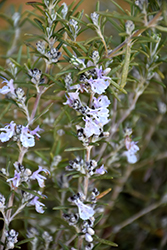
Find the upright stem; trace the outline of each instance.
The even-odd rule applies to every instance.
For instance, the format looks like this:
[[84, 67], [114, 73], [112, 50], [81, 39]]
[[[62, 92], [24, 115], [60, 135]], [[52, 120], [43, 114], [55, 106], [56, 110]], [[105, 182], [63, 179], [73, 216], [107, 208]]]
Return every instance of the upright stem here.
[[37, 94], [37, 98], [36, 98], [34, 106], [31, 114], [30, 119], [28, 122], [28, 126], [29, 125], [33, 124], [33, 121], [37, 110], [40, 99], [42, 94], [42, 90]]
[[[86, 198], [87, 196], [89, 182], [89, 177], [87, 174], [84, 178], [84, 194]], [[86, 161], [89, 162], [90, 160], [90, 152], [92, 148], [92, 146], [88, 146], [87, 149], [86, 157]]]

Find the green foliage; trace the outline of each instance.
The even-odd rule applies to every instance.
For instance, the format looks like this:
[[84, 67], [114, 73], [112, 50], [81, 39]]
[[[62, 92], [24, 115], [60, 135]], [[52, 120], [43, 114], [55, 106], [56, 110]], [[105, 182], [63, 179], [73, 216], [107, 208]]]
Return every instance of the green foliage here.
[[[166, 113], [166, 81], [167, 77], [166, 66], [167, 59], [166, 50], [166, 34], [167, 30], [166, 9], [166, 1], [124, 1], [128, 6], [128, 10], [119, 5], [119, 1], [110, 0], [108, 10], [104, 11], [103, 3], [97, 2], [94, 18], [79, 8], [85, 4], [83, 0], [73, 2], [68, 6], [67, 10], [60, 0], [44, 0], [40, 2], [28, 2], [27, 5], [33, 7], [33, 11], [11, 8], [0, 13], [0, 17], [8, 26], [0, 30], [0, 44], [2, 49], [0, 65], [0, 78], [9, 80], [14, 79], [14, 89], [21, 88], [24, 92], [25, 101], [23, 105], [17, 98], [13, 98], [10, 94], [1, 95], [0, 104], [0, 122], [1, 128], [13, 121], [18, 125], [27, 126], [32, 132], [38, 125], [42, 129], [39, 140], [35, 139], [35, 147], [24, 148], [19, 140], [10, 140], [0, 145], [0, 154], [1, 170], [0, 175], [1, 193], [6, 199], [5, 207], [1, 209], [4, 225], [8, 230], [14, 228], [19, 234], [15, 248], [36, 249], [85, 249], [89, 243], [85, 239], [83, 221], [80, 217], [77, 224], [71, 225], [64, 219], [65, 214], [78, 212], [77, 202], [71, 206], [68, 198], [82, 191], [86, 197], [85, 206], [96, 205], [94, 229], [96, 233], [92, 235], [94, 246], [90, 249], [118, 249], [122, 250], [135, 249], [150, 250], [154, 248], [164, 250], [166, 246], [166, 203], [165, 199], [166, 191], [166, 139], [167, 134], [166, 125], [167, 118]], [[105, 69], [112, 69], [106, 74], [110, 79], [110, 85], [105, 92], [110, 101], [110, 119], [104, 129], [110, 134], [101, 138], [89, 138], [88, 145], [78, 141], [77, 126], [84, 127], [85, 121], [79, 110], [64, 105], [69, 93], [78, 91], [84, 107], [92, 108], [92, 99], [99, 94], [93, 94], [89, 84], [81, 81], [82, 76], [92, 79], [96, 67], [102, 68], [104, 74]], [[43, 174], [47, 179], [44, 186], [39, 188], [37, 180], [21, 182], [18, 187], [11, 186], [12, 181], [6, 181], [14, 176], [14, 165], [16, 161], [33, 172], [37, 170], [39, 165], [50, 171], [50, 175]], [[88, 175], [88, 171], [84, 172], [74, 169], [68, 173], [64, 168], [77, 156], [87, 161], [96, 160], [99, 168], [103, 163], [107, 172], [103, 175]], [[139, 150], [135, 164], [129, 163], [125, 154], [127, 137], [131, 141], [138, 142]], [[29, 207], [27, 201], [23, 202], [23, 193], [38, 197], [41, 202], [45, 204], [45, 213], [41, 214], [37, 213], [33, 206]], [[31, 71], [40, 69], [40, 82], [35, 83]], [[100, 193], [93, 204], [91, 198], [92, 190], [96, 186]], [[4, 231], [1, 230], [1, 246], [8, 243]], [[46, 230], [53, 238], [48, 244], [43, 234]], [[37, 232], [26, 237], [30, 227], [35, 227]], [[94, 51], [98, 52], [99, 57], [95, 64], [92, 56]], [[133, 129], [133, 136], [126, 134], [129, 127]], [[66, 76], [70, 76], [72, 83], [68, 86]], [[4, 7], [7, 1], [1, 1], [0, 8]], [[7, 84], [2, 83], [0, 89]], [[25, 220], [23, 224], [18, 223]]]

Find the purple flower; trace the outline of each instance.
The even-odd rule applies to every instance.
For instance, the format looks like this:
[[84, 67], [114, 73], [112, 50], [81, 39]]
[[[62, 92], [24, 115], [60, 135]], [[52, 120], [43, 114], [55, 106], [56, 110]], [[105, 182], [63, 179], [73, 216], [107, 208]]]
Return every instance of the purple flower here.
[[97, 124], [100, 126], [98, 127], [102, 127], [109, 122], [108, 115], [109, 117], [109, 110], [107, 108], [91, 109], [89, 107], [89, 111], [88, 109], [87, 114], [92, 116], [92, 118], [96, 123]]
[[[35, 208], [38, 213], [44, 213], [43, 206], [46, 206], [44, 204], [38, 201], [39, 197], [37, 196], [35, 196], [29, 203], [28, 205], [35, 205]], [[41, 196], [42, 193], [39, 191], [38, 192]]]
[[21, 141], [23, 146], [27, 148], [29, 147], [33, 147], [35, 144], [35, 142], [34, 135], [38, 137], [39, 139], [40, 137], [40, 135], [36, 132], [43, 131], [43, 129], [40, 129], [39, 126], [39, 124], [35, 129], [31, 131], [28, 127], [26, 127], [22, 126], [22, 130], [20, 136], [20, 141]]
[[109, 111], [107, 108], [110, 103], [109, 99], [104, 95], [102, 95], [97, 98], [95, 96], [93, 99], [92, 108], [87, 108], [86, 114], [87, 114], [86, 118], [82, 118], [85, 122], [85, 127], [84, 132], [87, 137], [89, 137], [93, 135], [99, 135], [102, 133], [103, 127], [103, 126], [109, 122], [108, 115], [109, 117]]
[[110, 82], [107, 80], [110, 80], [110, 77], [105, 76], [105, 75], [107, 71], [103, 71], [101, 66], [99, 70], [99, 68], [95, 68], [97, 76], [97, 79], [90, 78], [90, 79], [86, 81], [90, 84], [91, 88], [94, 93], [100, 94], [104, 93], [106, 88], [110, 85]]
[[83, 204], [83, 202], [81, 202], [78, 198], [75, 202], [75, 203], [78, 207], [79, 213], [80, 218], [83, 220], [87, 220], [94, 215], [95, 212], [92, 207], [91, 207], [87, 205]]
[[80, 103], [79, 93], [77, 92], [71, 92], [67, 94], [70, 96], [68, 98], [66, 95], [67, 100], [64, 104], [63, 102], [64, 105], [69, 105], [71, 108], [73, 105], [74, 101], [79, 100]]
[[7, 125], [3, 128], [0, 128], [0, 131], [5, 131], [1, 133], [0, 136], [0, 141], [3, 142], [9, 141], [12, 136], [14, 135], [16, 123], [15, 125], [14, 121], [11, 121], [11, 123]]
[[103, 95], [100, 95], [98, 98], [94, 97], [93, 100], [93, 105], [95, 109], [99, 108], [103, 108], [101, 107], [106, 108], [109, 106], [110, 102], [110, 101], [107, 96]]
[[39, 166], [39, 169], [32, 174], [30, 178], [30, 179], [35, 180], [36, 179], [37, 180], [40, 187], [42, 188], [46, 185], [44, 185], [44, 180], [47, 179], [47, 178], [39, 174], [39, 172], [43, 171], [47, 174], [51, 174], [50, 173], [47, 169], [43, 169], [42, 166]]
[[21, 181], [21, 172], [17, 172], [15, 169], [15, 173], [13, 178], [7, 179], [7, 183], [8, 182], [12, 181], [13, 182], [12, 185], [15, 189], [16, 188], [20, 185]]
[[27, 128], [29, 127], [26, 127], [22, 126], [22, 130], [20, 136], [20, 140], [22, 143], [22, 144], [25, 148], [32, 147], [35, 145], [35, 141], [34, 137], [31, 133], [31, 131]]
[[94, 173], [101, 175], [105, 174], [107, 171], [104, 167], [104, 166], [103, 164], [100, 168], [96, 169], [96, 172]]
[[94, 134], [96, 135], [100, 135], [101, 133], [101, 131], [99, 125], [95, 123], [92, 119], [92, 118], [87, 117], [82, 119], [85, 121], [84, 135], [85, 134], [87, 138], [88, 136], [88, 138]]
[[40, 136], [37, 132], [43, 131], [43, 129], [39, 128], [39, 124], [34, 130], [30, 131], [31, 135], [36, 135], [36, 137], [40, 138]]
[[82, 119], [85, 121], [85, 127], [84, 132], [87, 137], [89, 137], [93, 135], [100, 135], [103, 129], [103, 126], [109, 122], [108, 115], [109, 117], [109, 110], [106, 108], [92, 109], [88, 108], [87, 114], [92, 117], [85, 116], [87, 117]]
[[8, 93], [14, 94], [15, 96], [14, 89], [13, 80], [12, 78], [9, 82], [8, 80], [4, 78], [5, 79], [2, 83], [6, 82], [7, 84], [7, 85], [2, 87], [2, 89], [0, 89], [0, 93], [4, 95]]

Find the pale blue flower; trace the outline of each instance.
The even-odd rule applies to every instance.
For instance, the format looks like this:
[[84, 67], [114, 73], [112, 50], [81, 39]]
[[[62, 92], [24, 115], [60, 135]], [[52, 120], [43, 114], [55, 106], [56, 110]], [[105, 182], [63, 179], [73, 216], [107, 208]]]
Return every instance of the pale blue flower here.
[[138, 143], [130, 140], [132, 139], [128, 136], [125, 138], [125, 146], [127, 150], [127, 151], [124, 152], [124, 154], [127, 158], [127, 161], [131, 164], [133, 164], [137, 162], [137, 160], [138, 160], [136, 155], [134, 155], [138, 152], [136, 151], [139, 151], [139, 147], [136, 144]]
[[126, 149], [132, 153], [136, 154], [135, 153], [139, 150], [139, 148], [136, 144], [138, 143], [133, 141], [132, 141], [130, 137], [128, 136], [126, 136], [125, 141], [125, 145]]
[[79, 97], [79, 93], [77, 92], [70, 92], [68, 93], [69, 97], [67, 96], [66, 95], [67, 100], [64, 104], [63, 102], [64, 105], [70, 105], [68, 106], [72, 107], [74, 102], [77, 100], [79, 100], [79, 102], [81, 102]]
[[43, 131], [43, 129], [40, 129], [39, 126], [39, 124], [35, 129], [31, 131], [28, 127], [26, 127], [22, 126], [22, 130], [20, 136], [20, 141], [21, 141], [23, 146], [27, 148], [29, 147], [33, 147], [35, 145], [35, 141], [34, 136], [37, 136], [35, 137], [40, 138], [40, 135], [36, 132]]
[[35, 135], [36, 137], [40, 138], [40, 136], [37, 132], [43, 131], [43, 129], [39, 128], [39, 124], [34, 130], [30, 131], [31, 135]]
[[12, 78], [9, 82], [8, 80], [4, 78], [5, 80], [1, 83], [5, 83], [3, 82], [7, 83], [7, 85], [2, 87], [2, 89], [0, 89], [0, 93], [4, 95], [10, 93], [15, 95], [14, 90], [15, 90], [14, 87], [13, 83], [13, 79]]
[[93, 106], [95, 109], [103, 107], [103, 108], [107, 108], [110, 104], [110, 101], [106, 95], [100, 95], [98, 98], [94, 97], [93, 100]]
[[80, 218], [83, 220], [87, 220], [94, 215], [95, 211], [94, 212], [93, 208], [88, 205], [83, 204], [83, 202], [78, 199], [75, 201], [75, 203], [78, 207], [79, 213]]
[[12, 187], [16, 188], [20, 185], [21, 181], [21, 172], [17, 172], [17, 170], [15, 170], [15, 173], [13, 178], [7, 179], [7, 183], [8, 182], [12, 181]]
[[82, 119], [86, 122], [85, 123], [84, 134], [89, 138], [91, 136], [95, 134], [96, 135], [100, 135], [101, 133], [101, 131], [99, 125], [95, 123], [92, 119], [93, 118], [87, 117]]
[[39, 172], [43, 171], [44, 172], [47, 174], [51, 174], [50, 173], [47, 169], [43, 169], [42, 166], [39, 166], [39, 169], [32, 174], [30, 178], [30, 179], [35, 180], [36, 179], [37, 180], [40, 187], [42, 188], [46, 185], [44, 185], [44, 180], [48, 179], [47, 178], [39, 174]]
[[108, 115], [109, 117], [109, 110], [106, 108], [91, 109], [89, 108], [87, 112], [87, 114], [92, 116], [93, 121], [98, 125], [100, 126], [98, 127], [102, 127], [109, 122]]
[[32, 147], [35, 145], [35, 141], [34, 137], [31, 133], [31, 131], [27, 128], [29, 127], [26, 127], [22, 126], [22, 130], [20, 136], [20, 140], [22, 144], [25, 148]]
[[[46, 206], [44, 204], [38, 201], [39, 197], [37, 196], [35, 196], [29, 203], [28, 205], [35, 205], [35, 208], [38, 213], [44, 213], [43, 206]], [[38, 192], [41, 196], [42, 193], [39, 191]]]
[[131, 141], [130, 145], [128, 149], [128, 152], [129, 150], [131, 154], [135, 154], [138, 150], [139, 152], [139, 147], [135, 144], [137, 144], [137, 142]]
[[14, 134], [15, 132], [15, 127], [16, 125], [13, 120], [12, 122], [11, 120], [10, 124], [6, 125], [4, 128], [0, 128], [0, 131], [4, 131], [2, 132], [1, 132], [0, 136], [0, 140], [1, 142], [5, 142], [10, 140]]
[[124, 154], [127, 158], [128, 163], [132, 164], [136, 163], [138, 159], [137, 160], [137, 156], [133, 153], [132, 153], [129, 151], [125, 151]]
[[107, 171], [104, 167], [104, 166], [103, 164], [100, 168], [96, 169], [96, 172], [94, 173], [101, 175], [105, 174]]
[[107, 88], [110, 84], [109, 79], [110, 81], [110, 77], [105, 76], [105, 71], [102, 70], [102, 68], [101, 66], [99, 70], [99, 68], [95, 68], [97, 76], [97, 79], [90, 78], [90, 79], [86, 81], [90, 84], [91, 88], [94, 93], [100, 94], [104, 93]]

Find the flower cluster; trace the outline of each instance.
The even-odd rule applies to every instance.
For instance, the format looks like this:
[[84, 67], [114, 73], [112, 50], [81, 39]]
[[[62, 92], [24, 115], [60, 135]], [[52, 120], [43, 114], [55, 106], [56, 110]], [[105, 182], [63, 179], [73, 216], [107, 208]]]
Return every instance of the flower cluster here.
[[76, 39], [78, 33], [80, 29], [79, 25], [78, 27], [78, 22], [76, 20], [72, 19], [70, 19], [68, 23], [70, 31], [74, 39]]
[[86, 139], [87, 138], [88, 138], [94, 135], [99, 136], [103, 133], [103, 126], [109, 122], [108, 115], [109, 117], [109, 112], [108, 107], [110, 103], [110, 102], [107, 96], [103, 95], [98, 96], [97, 99], [95, 96], [93, 99], [91, 108], [87, 106], [83, 105], [79, 97], [79, 93], [77, 92], [69, 92], [71, 93], [68, 93], [67, 101], [63, 104], [67, 104], [74, 109], [84, 115], [83, 119], [85, 122], [85, 128], [83, 128], [83, 132], [81, 136], [81, 130], [79, 131], [80, 133], [79, 138], [80, 136], [80, 140], [84, 140], [85, 143]]
[[97, 12], [92, 12], [94, 13], [91, 13], [91, 18], [94, 25], [98, 27], [99, 23], [98, 25], [99, 15], [100, 14], [95, 13]]
[[6, 236], [7, 242], [5, 250], [6, 248], [6, 250], [11, 249], [15, 248], [14, 247], [14, 244], [18, 242], [17, 238], [18, 236], [18, 232], [17, 232], [13, 229], [9, 230], [11, 231], [6, 231]]
[[12, 137], [14, 141], [20, 141], [25, 148], [32, 147], [35, 145], [35, 139], [34, 137], [40, 138], [40, 135], [37, 133], [43, 130], [38, 127], [40, 126], [37, 126], [34, 130], [30, 130], [29, 128], [22, 125], [15, 125], [17, 124], [13, 121], [10, 122], [10, 123], [3, 128], [0, 128], [0, 131], [2, 131], [0, 134], [0, 141], [3, 142], [8, 142]]
[[42, 76], [42, 71], [36, 68], [28, 70], [28, 74], [29, 74], [31, 78], [31, 82], [36, 86], [37, 90], [38, 93], [39, 91], [38, 85], [44, 83], [44, 78], [40, 77]]
[[[92, 137], [97, 139], [104, 136], [103, 130], [103, 126], [109, 122], [108, 116], [109, 118], [109, 112], [108, 108], [110, 104], [110, 101], [107, 96], [103, 94], [109, 85], [110, 83], [110, 78], [107, 75], [111, 69], [107, 68], [103, 71], [102, 67], [98, 67], [97, 62], [99, 58], [98, 51], [97, 53], [93, 53], [92, 57], [93, 62], [88, 60], [87, 67], [91, 67], [93, 68], [80, 75], [80, 84], [78, 84], [71, 86], [72, 80], [70, 75], [66, 76], [65, 81], [67, 87], [68, 93], [67, 100], [63, 105], [68, 105], [75, 110], [83, 115], [83, 120], [85, 123], [85, 128], [79, 127], [77, 128], [78, 139], [82, 141], [84, 145], [89, 144], [89, 138]], [[82, 91], [90, 92], [93, 97], [89, 106], [83, 104], [79, 96], [79, 92], [84, 92]], [[81, 70], [86, 68], [84, 61], [79, 59], [75, 57], [72, 57], [71, 61], [74, 66]], [[76, 92], [70, 92], [68, 91], [76, 88]]]
[[32, 249], [36, 249], [37, 247], [38, 238], [36, 237], [40, 234], [39, 233], [36, 228], [31, 228], [27, 230], [27, 237], [32, 239], [30, 240], [32, 241], [30, 241], [32, 245]]
[[14, 83], [13, 79], [12, 79], [8, 81], [8, 80], [4, 78], [4, 81], [1, 83], [8, 83], [0, 89], [0, 94], [6, 95], [10, 98], [14, 99], [21, 108], [25, 108], [25, 103], [26, 99], [24, 91], [22, 88], [16, 88], [14, 87]]
[[38, 52], [45, 56], [45, 58], [46, 56], [49, 63], [54, 63], [58, 62], [59, 59], [61, 55], [61, 51], [60, 53], [57, 48], [52, 48], [49, 50], [46, 49], [45, 42], [41, 41], [38, 41], [36, 44]]
[[15, 173], [13, 178], [8, 179], [7, 182], [12, 182], [12, 186], [13, 188], [17, 188], [22, 182], [26, 182], [27, 183], [31, 180], [37, 180], [40, 187], [42, 188], [46, 185], [44, 185], [44, 180], [47, 178], [38, 173], [41, 172], [45, 172], [46, 174], [50, 174], [50, 172], [46, 169], [42, 168], [42, 166], [39, 166], [37, 171], [36, 169], [36, 171], [32, 173], [30, 169], [26, 168], [18, 162], [15, 162], [14, 165], [15, 169]]
[[[26, 168], [18, 162], [15, 162], [14, 165], [15, 169], [14, 173], [14, 177], [12, 178], [7, 179], [7, 182], [11, 183], [11, 188], [17, 191], [17, 188], [22, 184], [26, 184], [26, 185], [30, 184], [30, 181], [33, 180], [37, 180], [38, 184], [40, 188], [44, 188], [45, 185], [44, 182], [46, 179], [46, 177], [38, 173], [43, 172], [46, 174], [50, 174], [50, 172], [46, 169], [41, 166], [38, 167], [38, 170], [37, 170], [32, 173], [32, 172], [30, 169]], [[41, 197], [45, 198], [45, 196], [39, 191], [37, 191], [39, 192], [33, 191], [37, 193], [37, 195], [31, 194], [32, 193], [23, 192], [23, 196], [22, 201], [23, 207], [26, 205], [30, 206], [31, 205], [35, 205], [35, 208], [38, 213], [44, 213], [43, 206], [45, 205], [37, 200]], [[1, 208], [5, 208], [4, 203], [5, 205], [5, 201], [2, 195], [1, 200]]]
[[73, 225], [77, 224], [78, 220], [79, 220], [79, 216], [78, 213], [64, 213], [63, 216], [63, 218], [67, 221], [69, 225], [73, 226]]
[[81, 232], [85, 234], [85, 241], [89, 243], [88, 244], [86, 247], [86, 249], [92, 249], [93, 247], [93, 237], [92, 237], [95, 233], [94, 228], [93, 230], [94, 222], [95, 220], [94, 215], [97, 209], [95, 211], [95, 208], [97, 200], [97, 196], [99, 195], [99, 190], [98, 192], [97, 188], [94, 188], [91, 193], [90, 197], [88, 197], [87, 201], [88, 203], [88, 201], [92, 203], [92, 205], [86, 205], [82, 202], [85, 202], [86, 200], [85, 196], [80, 192], [75, 195], [74, 195], [68, 199], [71, 202], [75, 204], [78, 208], [78, 210], [79, 216], [78, 215], [78, 214], [65, 214], [64, 216], [65, 220], [67, 220], [70, 226], [71, 225], [75, 225], [78, 221], [79, 218], [81, 218], [83, 220], [81, 228]]
[[97, 162], [95, 160], [85, 161], [81, 158], [80, 157], [76, 157], [73, 161], [71, 160], [70, 159], [69, 164], [70, 165], [66, 166], [66, 170], [69, 171], [74, 171], [74, 170], [86, 175], [91, 176], [95, 174], [99, 175], [103, 175], [106, 171], [104, 167], [104, 165], [103, 165], [99, 168], [97, 168]]

